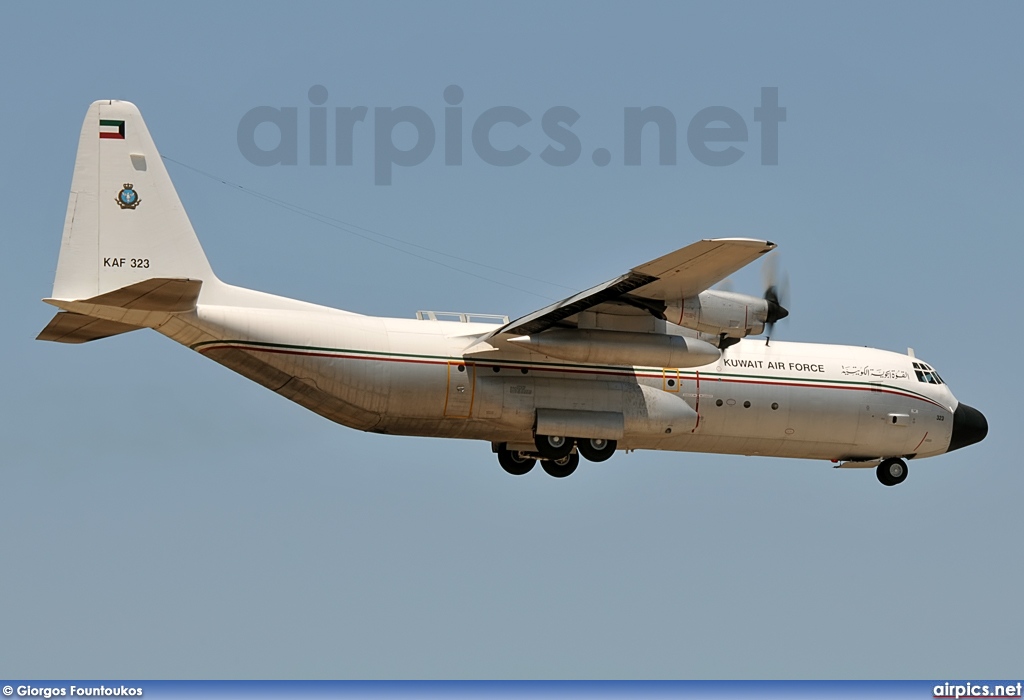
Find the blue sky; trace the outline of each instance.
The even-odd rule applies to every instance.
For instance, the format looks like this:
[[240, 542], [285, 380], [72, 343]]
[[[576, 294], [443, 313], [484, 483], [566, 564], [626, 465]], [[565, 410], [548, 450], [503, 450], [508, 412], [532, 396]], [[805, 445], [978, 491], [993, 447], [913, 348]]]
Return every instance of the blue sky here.
[[[1020, 673], [1023, 479], [1013, 441], [1020, 414], [1018, 295], [1024, 171], [1021, 9], [1020, 4], [641, 4], [292, 3], [265, 7], [188, 3], [174, 6], [5, 5], [0, 11], [1, 89], [0, 200], [7, 228], [0, 280], [7, 301], [5, 419], [0, 422], [0, 677], [507, 678], [981, 677]], [[337, 426], [148, 331], [74, 347], [33, 341], [53, 311], [39, 300], [50, 293], [79, 128], [89, 102], [103, 98], [131, 99], [142, 110], [214, 269], [227, 282], [370, 314], [410, 317], [420, 308], [519, 315], [703, 237], [752, 236], [777, 241], [792, 284], [791, 315], [777, 331], [787, 339], [915, 350], [940, 371], [958, 397], [986, 413], [992, 432], [979, 446], [916, 464], [902, 487], [885, 490], [869, 472], [833, 471], [827, 463], [711, 455], [633, 453], [555, 481], [538, 472], [516, 480], [500, 471], [486, 444], [368, 435]], [[438, 141], [421, 165], [394, 168], [392, 185], [374, 185], [374, 110], [406, 106], [423, 109], [437, 129]], [[298, 110], [298, 164], [257, 167], [238, 149], [239, 122], [259, 105]], [[326, 108], [367, 106], [369, 117], [354, 129], [352, 166], [308, 163], [310, 89], [326, 87]], [[749, 130], [736, 164], [712, 168], [690, 155], [685, 131], [693, 116], [713, 105], [734, 110]], [[657, 165], [657, 146], [645, 136], [641, 166], [623, 165], [623, 110], [651, 105], [669, 109], [678, 124], [677, 164]], [[494, 146], [527, 148], [526, 162], [506, 168], [487, 164], [471, 149], [470, 127], [486, 109], [514, 105], [532, 121], [493, 129]], [[547, 165], [542, 115], [556, 105], [575, 109], [582, 156], [570, 166]], [[217, 179], [474, 264], [395, 244], [463, 271], [437, 265], [265, 202]], [[779, 127], [779, 165], [761, 166], [757, 108], [763, 87], [776, 87], [788, 117]], [[452, 84], [463, 89], [463, 165], [444, 165], [444, 90]], [[757, 266], [735, 276], [736, 290], [761, 293]], [[393, 132], [398, 148], [411, 148], [415, 134], [408, 125]], [[609, 149], [609, 165], [593, 164], [596, 148]]]

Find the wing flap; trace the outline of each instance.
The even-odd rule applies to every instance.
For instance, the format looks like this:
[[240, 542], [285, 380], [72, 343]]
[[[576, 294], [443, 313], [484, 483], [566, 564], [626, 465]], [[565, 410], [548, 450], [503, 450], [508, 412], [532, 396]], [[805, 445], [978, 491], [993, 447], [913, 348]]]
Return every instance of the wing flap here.
[[501, 328], [497, 332], [525, 335], [542, 331], [575, 314], [611, 300], [617, 299], [637, 288], [655, 281], [654, 277], [630, 272], [615, 279], [587, 290], [516, 320]]

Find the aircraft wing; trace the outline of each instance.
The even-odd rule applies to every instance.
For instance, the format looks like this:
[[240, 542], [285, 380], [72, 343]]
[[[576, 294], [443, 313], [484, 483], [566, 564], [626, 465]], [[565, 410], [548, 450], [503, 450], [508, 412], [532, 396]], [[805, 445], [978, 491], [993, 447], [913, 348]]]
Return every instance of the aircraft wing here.
[[621, 276], [510, 322], [487, 335], [482, 341], [502, 334], [525, 335], [538, 333], [557, 325], [568, 317], [608, 302], [624, 303], [660, 315], [666, 303], [697, 295], [776, 247], [774, 243], [762, 240], [730, 238], [703, 240], [636, 267]]

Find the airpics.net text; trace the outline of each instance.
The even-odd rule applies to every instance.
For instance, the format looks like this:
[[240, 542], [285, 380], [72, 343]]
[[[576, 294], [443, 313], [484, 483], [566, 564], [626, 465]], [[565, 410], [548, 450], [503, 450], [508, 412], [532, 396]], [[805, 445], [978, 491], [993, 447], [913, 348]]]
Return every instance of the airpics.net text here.
[[[378, 185], [392, 185], [395, 166], [408, 168], [427, 162], [438, 143], [438, 130], [429, 111], [416, 106], [374, 107], [358, 106], [327, 107], [328, 89], [320, 84], [308, 88], [308, 107], [256, 106], [244, 113], [237, 126], [237, 144], [242, 156], [256, 166], [295, 165], [300, 163], [300, 129], [309, 140], [301, 150], [303, 164], [328, 165], [329, 134], [333, 134], [333, 165], [353, 166], [356, 138], [372, 129], [374, 182]], [[494, 106], [469, 115], [463, 104], [465, 93], [459, 85], [450, 85], [442, 91], [443, 102], [432, 111], [443, 112], [441, 134], [444, 165], [463, 166], [466, 136], [478, 160], [491, 166], [506, 167], [522, 164], [534, 155], [521, 141], [537, 137], [524, 131], [534, 118], [524, 110], [510, 105]], [[699, 109], [685, 125], [686, 149], [699, 164], [716, 167], [733, 165], [746, 154], [738, 144], [748, 143], [748, 124], [741, 111], [719, 105]], [[677, 115], [663, 106], [623, 107], [621, 165], [641, 166], [644, 134], [656, 139], [658, 165], [677, 165]], [[572, 106], [551, 106], [540, 117], [540, 129], [549, 142], [538, 154], [542, 163], [562, 168], [577, 163], [585, 150], [580, 138], [572, 129], [582, 117]], [[787, 119], [786, 109], [778, 104], [778, 87], [761, 87], [760, 104], [747, 113], [759, 126], [760, 165], [774, 166], [779, 164], [779, 124]], [[612, 164], [613, 152], [600, 146], [591, 151], [591, 161], [600, 168]], [[329, 129], [329, 111], [333, 111], [333, 123]], [[300, 121], [300, 110], [308, 113]]]

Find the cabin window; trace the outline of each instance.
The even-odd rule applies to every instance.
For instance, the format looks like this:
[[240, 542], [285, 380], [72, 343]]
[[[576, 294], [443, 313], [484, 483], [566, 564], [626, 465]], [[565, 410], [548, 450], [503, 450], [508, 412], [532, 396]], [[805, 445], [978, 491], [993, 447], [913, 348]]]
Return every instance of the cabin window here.
[[919, 362], [914, 362], [913, 365], [916, 377], [920, 382], [938, 385], [942, 385], [944, 383], [940, 376], [930, 366], [925, 363]]

